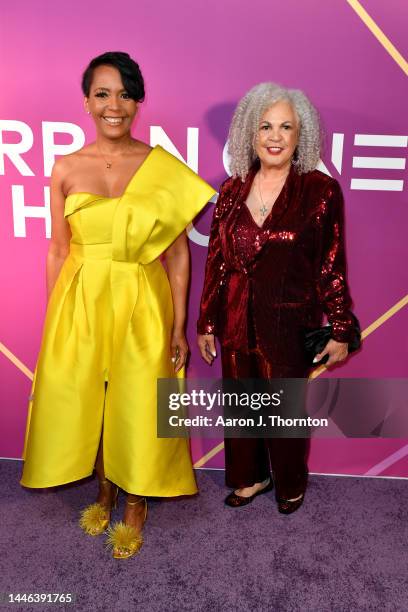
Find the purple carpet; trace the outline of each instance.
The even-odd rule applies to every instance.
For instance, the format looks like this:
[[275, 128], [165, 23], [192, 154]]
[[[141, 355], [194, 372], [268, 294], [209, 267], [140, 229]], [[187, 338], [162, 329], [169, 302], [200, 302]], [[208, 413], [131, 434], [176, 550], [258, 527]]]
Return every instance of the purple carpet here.
[[[312, 476], [303, 507], [291, 516], [278, 515], [273, 493], [258, 497], [251, 505], [241, 509], [224, 508], [223, 471], [198, 471], [200, 493], [197, 497], [166, 501], [150, 499], [148, 519], [145, 529], [145, 543], [139, 555], [129, 560], [113, 560], [104, 547], [104, 536], [92, 538], [83, 534], [77, 524], [79, 510], [92, 501], [96, 492], [96, 482], [91, 480], [45, 492], [25, 491], [18, 483], [22, 463], [4, 460], [0, 462], [2, 490], [0, 593], [73, 593], [76, 599], [74, 604], [5, 605], [6, 609], [39, 611], [48, 609], [119, 611], [283, 611], [340, 612], [381, 610], [394, 612], [408, 611], [408, 481], [396, 480]], [[123, 494], [113, 519], [118, 519], [123, 508]]]

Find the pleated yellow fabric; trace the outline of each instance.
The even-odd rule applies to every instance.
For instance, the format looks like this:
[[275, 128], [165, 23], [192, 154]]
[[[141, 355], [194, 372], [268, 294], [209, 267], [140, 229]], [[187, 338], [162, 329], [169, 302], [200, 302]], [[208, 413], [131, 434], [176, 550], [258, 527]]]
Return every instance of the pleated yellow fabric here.
[[188, 444], [185, 439], [158, 439], [156, 433], [157, 424], [156, 391], [157, 378], [175, 376], [170, 353], [170, 340], [173, 321], [173, 307], [169, 281], [159, 257], [211, 198], [215, 191], [184, 164], [157, 145], [150, 153], [119, 198], [108, 198], [88, 193], [71, 194], [66, 200], [65, 211], [72, 233], [69, 255], [65, 261], [49, 301], [28, 414], [24, 455], [25, 462], [21, 484], [27, 487], [51, 487], [80, 479], [92, 474], [102, 429], [103, 435], [105, 473], [108, 478], [129, 493], [152, 496], [172, 496], [196, 493], [196, 486]]

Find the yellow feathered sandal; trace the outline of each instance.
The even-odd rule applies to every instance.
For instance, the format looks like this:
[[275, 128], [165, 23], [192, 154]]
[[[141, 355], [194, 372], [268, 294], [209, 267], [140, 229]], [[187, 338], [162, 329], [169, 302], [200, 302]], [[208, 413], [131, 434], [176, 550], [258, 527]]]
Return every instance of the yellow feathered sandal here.
[[[112, 556], [116, 559], [123, 559], [132, 557], [139, 552], [143, 544], [143, 538], [142, 533], [138, 531], [135, 527], [128, 525], [121, 521], [108, 529], [108, 536], [106, 542], [106, 546], [112, 550]], [[130, 507], [143, 502], [145, 503], [145, 508], [143, 522], [146, 520], [147, 514], [147, 502], [146, 498], [142, 498], [135, 502], [126, 502]]]
[[[118, 487], [116, 487], [112, 504], [110, 508], [98, 502], [92, 504], [86, 507], [81, 513], [79, 521], [80, 526], [88, 535], [95, 536], [99, 535], [106, 531], [110, 521], [111, 509], [117, 507]], [[103, 485], [111, 481], [105, 480], [100, 481], [100, 485]]]

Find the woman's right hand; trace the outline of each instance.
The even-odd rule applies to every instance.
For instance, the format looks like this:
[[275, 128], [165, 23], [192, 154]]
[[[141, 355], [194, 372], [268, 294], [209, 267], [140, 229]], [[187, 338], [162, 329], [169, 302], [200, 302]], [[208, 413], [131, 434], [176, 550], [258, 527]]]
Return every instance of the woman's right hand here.
[[216, 356], [215, 342], [215, 338], [213, 334], [197, 334], [197, 341], [198, 345], [202, 357], [210, 366]]

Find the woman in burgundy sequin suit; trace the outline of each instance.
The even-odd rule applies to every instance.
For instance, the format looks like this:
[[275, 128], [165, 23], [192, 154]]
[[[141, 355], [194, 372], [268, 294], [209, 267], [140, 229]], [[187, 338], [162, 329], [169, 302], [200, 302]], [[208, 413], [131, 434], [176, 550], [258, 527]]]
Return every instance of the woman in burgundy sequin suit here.
[[[292, 378], [307, 377], [310, 369], [303, 349], [302, 330], [321, 326], [324, 313], [332, 326], [332, 338], [315, 362], [328, 353], [330, 366], [346, 358], [348, 343], [353, 338], [353, 323], [350, 311], [351, 302], [347, 285], [343, 229], [343, 196], [337, 181], [315, 169], [320, 156], [320, 129], [316, 111], [302, 91], [284, 89], [272, 83], [263, 83], [250, 90], [238, 104], [229, 132], [229, 148], [232, 176], [222, 184], [213, 216], [198, 327], [198, 342], [203, 358], [210, 364], [216, 355], [214, 337], [220, 340], [223, 378]], [[299, 438], [261, 439], [225, 439], [226, 483], [235, 490], [225, 500], [228, 505], [237, 507], [246, 505], [257, 495], [271, 489], [270, 466], [275, 486], [279, 512], [290, 514], [302, 504], [307, 480], [307, 440]]]

